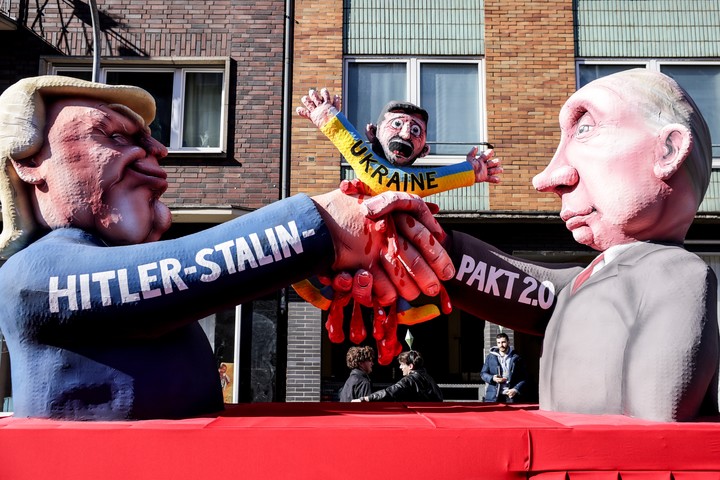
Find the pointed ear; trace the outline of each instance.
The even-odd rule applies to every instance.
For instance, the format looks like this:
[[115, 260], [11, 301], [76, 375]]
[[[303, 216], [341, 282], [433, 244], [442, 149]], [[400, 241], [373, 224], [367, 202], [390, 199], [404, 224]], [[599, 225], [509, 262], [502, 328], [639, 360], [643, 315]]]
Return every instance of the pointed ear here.
[[13, 159], [12, 162], [14, 168], [18, 176], [23, 182], [35, 185], [42, 184], [43, 181], [39, 173], [38, 163], [34, 157], [27, 158], [17, 161]]
[[366, 129], [366, 136], [369, 142], [372, 143], [375, 141], [376, 137], [377, 127], [373, 124], [367, 124]]
[[689, 154], [692, 144], [692, 138], [690, 130], [685, 126], [678, 124], [669, 124], [662, 128], [659, 135], [653, 169], [655, 176], [661, 180], [666, 181], [678, 171]]

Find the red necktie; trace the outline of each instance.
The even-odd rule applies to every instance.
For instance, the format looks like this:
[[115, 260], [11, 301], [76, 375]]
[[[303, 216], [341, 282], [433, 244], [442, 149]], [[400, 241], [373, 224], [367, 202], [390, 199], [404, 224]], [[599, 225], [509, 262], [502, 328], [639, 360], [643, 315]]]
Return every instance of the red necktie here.
[[584, 283], [589, 279], [596, 265], [603, 260], [603, 255], [602, 253], [596, 257], [589, 266], [578, 275], [575, 280], [572, 289], [572, 294]]

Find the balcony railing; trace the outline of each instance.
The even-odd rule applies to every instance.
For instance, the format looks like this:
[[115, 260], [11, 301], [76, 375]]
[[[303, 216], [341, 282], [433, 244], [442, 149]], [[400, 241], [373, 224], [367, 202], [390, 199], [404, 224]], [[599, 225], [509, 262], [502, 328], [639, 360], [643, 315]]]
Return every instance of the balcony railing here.
[[[486, 183], [475, 184], [475, 185], [444, 192], [427, 197], [428, 201], [438, 204], [442, 212], [446, 213], [451, 212], [480, 212], [489, 210], [489, 192]], [[355, 173], [350, 166], [343, 165], [341, 171], [342, 179], [352, 179], [356, 178]]]

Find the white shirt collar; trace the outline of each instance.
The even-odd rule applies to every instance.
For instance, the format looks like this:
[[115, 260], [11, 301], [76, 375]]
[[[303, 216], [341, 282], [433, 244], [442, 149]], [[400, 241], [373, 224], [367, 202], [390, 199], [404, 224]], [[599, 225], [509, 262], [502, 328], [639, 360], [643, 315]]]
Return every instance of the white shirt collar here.
[[603, 252], [603, 261], [599, 262], [593, 269], [593, 273], [596, 273], [606, 265], [614, 260], [623, 253], [633, 247], [643, 242], [633, 242], [628, 244], [617, 245], [610, 247]]

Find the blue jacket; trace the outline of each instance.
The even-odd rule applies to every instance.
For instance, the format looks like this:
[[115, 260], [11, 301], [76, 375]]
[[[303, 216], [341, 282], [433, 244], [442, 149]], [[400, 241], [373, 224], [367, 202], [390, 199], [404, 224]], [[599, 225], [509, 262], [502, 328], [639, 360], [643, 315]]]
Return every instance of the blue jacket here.
[[[484, 401], [489, 402], [503, 401], [507, 403], [512, 403], [517, 402], [525, 383], [526, 377], [525, 369], [520, 356], [511, 348], [508, 353], [508, 381], [504, 384], [499, 385], [493, 380], [493, 376], [502, 371], [497, 347], [492, 347], [490, 352], [487, 356], [481, 371], [481, 376], [487, 385]], [[517, 389], [518, 393], [515, 397], [509, 398], [503, 395], [498, 398], [498, 386]]]

